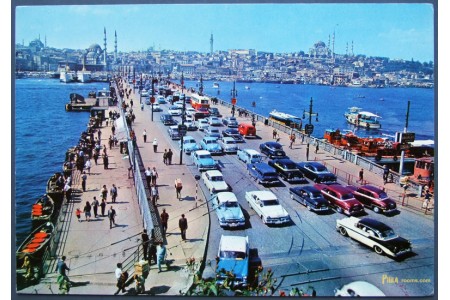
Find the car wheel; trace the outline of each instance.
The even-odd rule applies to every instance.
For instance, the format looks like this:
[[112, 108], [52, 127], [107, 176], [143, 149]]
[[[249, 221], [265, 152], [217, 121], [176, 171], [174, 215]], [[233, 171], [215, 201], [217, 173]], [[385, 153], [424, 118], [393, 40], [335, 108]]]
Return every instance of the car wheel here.
[[379, 207], [377, 206], [373, 206], [373, 211], [376, 213], [380, 213], [381, 211]]
[[374, 250], [377, 254], [382, 255], [383, 254], [383, 250], [377, 245], [375, 245], [374, 248]]
[[308, 211], [311, 211], [312, 210], [310, 205], [308, 204], [307, 203], [306, 207]]
[[348, 236], [348, 234], [345, 228], [344, 227], [340, 227], [339, 230], [340, 234], [344, 236]]
[[294, 196], [295, 195], [291, 194], [290, 197], [293, 201], [294, 200]]
[[341, 207], [337, 207], [337, 209], [336, 209], [338, 213], [343, 213], [343, 209]]

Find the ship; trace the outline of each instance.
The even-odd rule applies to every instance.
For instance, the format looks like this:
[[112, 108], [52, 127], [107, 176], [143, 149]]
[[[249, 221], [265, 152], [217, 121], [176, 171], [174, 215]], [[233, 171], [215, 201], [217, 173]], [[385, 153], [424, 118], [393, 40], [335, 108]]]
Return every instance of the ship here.
[[88, 83], [92, 81], [91, 72], [89, 71], [84, 70], [77, 72], [77, 80], [82, 83]]
[[61, 70], [60, 75], [60, 82], [66, 83], [75, 82], [76, 78], [76, 76], [75, 72], [71, 71], [63, 70]]
[[381, 117], [373, 113], [366, 111], [362, 111], [362, 108], [354, 107], [350, 107], [348, 113], [347, 111], [344, 115], [348, 123], [349, 123], [358, 127], [360, 127], [368, 129], [379, 129], [381, 128], [381, 124], [378, 119], [381, 118]]
[[213, 83], [213, 88], [217, 88], [218, 89], [219, 88], [219, 84], [216, 82]]
[[301, 130], [302, 126], [302, 122], [301, 118], [285, 113], [274, 110], [273, 111], [269, 113], [269, 119], [270, 119], [276, 122], [295, 129]]

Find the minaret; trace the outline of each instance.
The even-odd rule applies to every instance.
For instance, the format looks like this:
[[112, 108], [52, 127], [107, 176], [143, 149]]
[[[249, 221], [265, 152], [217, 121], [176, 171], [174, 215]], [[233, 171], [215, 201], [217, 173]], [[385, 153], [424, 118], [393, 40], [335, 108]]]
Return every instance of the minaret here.
[[114, 56], [114, 60], [116, 63], [117, 59], [117, 34], [115, 30], [115, 44], [114, 48], [115, 47]]
[[213, 34], [211, 34], [210, 43], [210, 53], [212, 56], [213, 52]]
[[104, 63], [105, 69], [106, 71], [107, 62], [106, 57], [107, 59], [107, 46], [106, 39], [107, 41], [106, 36], [106, 29], [104, 26]]
[[[328, 53], [331, 53], [330, 52], [330, 36], [329, 34], [328, 41]], [[329, 55], [330, 54], [328, 54], [328, 55]]]
[[334, 61], [335, 58], [335, 48], [334, 50], [335, 42], [335, 31], [333, 31], [332, 46], [332, 55]]

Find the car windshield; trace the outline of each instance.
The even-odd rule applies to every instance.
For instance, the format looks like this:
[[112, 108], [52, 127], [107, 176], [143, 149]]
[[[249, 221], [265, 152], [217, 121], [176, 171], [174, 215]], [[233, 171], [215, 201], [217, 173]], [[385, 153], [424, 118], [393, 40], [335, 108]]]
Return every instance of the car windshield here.
[[238, 134], [238, 131], [236, 130], [228, 130], [227, 133], [230, 134]]
[[221, 205], [224, 207], [229, 208], [234, 208], [238, 207], [238, 203], [236, 202], [227, 202], [229, 201], [225, 202]]
[[278, 144], [269, 144], [268, 147], [274, 149], [282, 149], [282, 146]]
[[272, 200], [264, 200], [260, 202], [262, 202], [264, 206], [272, 206], [280, 204], [278, 202], [278, 200], [274, 199]]
[[210, 180], [214, 182], [223, 181], [223, 177], [221, 176], [212, 176]]
[[385, 192], [381, 192], [380, 191], [379, 196], [378, 198], [383, 199], [388, 198], [388, 196]]
[[199, 158], [202, 159], [211, 159], [212, 157], [210, 155], [206, 154], [202, 155], [199, 155]]
[[265, 172], [264, 176], [277, 177], [277, 173], [273, 173], [270, 172], [266, 173]]
[[320, 192], [311, 192], [310, 194], [311, 198], [322, 198], [322, 196]]
[[246, 258], [246, 254], [245, 252], [235, 251], [220, 251], [220, 257], [223, 258], [229, 258], [240, 259], [244, 259]]
[[353, 199], [354, 198], [352, 194], [350, 193], [346, 193], [348, 194], [342, 194], [341, 200], [342, 198], [342, 200], [346, 200]]
[[387, 229], [387, 230], [380, 232], [380, 236], [384, 239], [395, 238], [396, 236], [395, 232], [391, 229]]
[[191, 144], [195, 143], [195, 140], [193, 139], [187, 139], [189, 140], [184, 139], [184, 143], [186, 144], [190, 144], [193, 143]]
[[326, 172], [328, 171], [326, 167], [324, 166], [316, 166], [316, 168], [315, 168], [317, 172]]
[[217, 141], [210, 139], [212, 140], [205, 140], [205, 143], [208, 144], [215, 144], [216, 142]]
[[285, 169], [297, 169], [297, 165], [294, 163], [286, 163], [285, 165]]
[[237, 143], [233, 140], [227, 140], [226, 139], [225, 144], [235, 144]]

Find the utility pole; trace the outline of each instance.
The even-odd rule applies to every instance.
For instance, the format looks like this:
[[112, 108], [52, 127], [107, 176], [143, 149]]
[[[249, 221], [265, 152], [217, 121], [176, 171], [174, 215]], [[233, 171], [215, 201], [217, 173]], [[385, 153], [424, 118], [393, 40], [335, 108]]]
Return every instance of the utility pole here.
[[[404, 148], [403, 150], [402, 148], [400, 160], [399, 171], [400, 176], [404, 175], [403, 174], [404, 155], [405, 153]], [[408, 99], [407, 110], [405, 124], [404, 130], [403, 133], [407, 133], [408, 124], [409, 116], [410, 105], [410, 101]], [[400, 141], [401, 143], [403, 142], [401, 141]]]
[[201, 74], [200, 81], [199, 92], [199, 96], [203, 96], [203, 89], [204, 91], [203, 82], [202, 76]]
[[231, 97], [232, 97], [231, 101], [232, 105], [232, 109], [231, 111], [233, 118], [235, 115], [235, 105], [237, 102], [237, 98], [236, 100], [237, 94], [237, 90], [235, 88], [235, 83], [236, 83], [234, 80], [233, 85], [233, 89], [231, 91]]
[[[182, 124], [178, 126], [178, 130], [180, 135], [181, 142], [180, 153], [180, 165], [182, 165], [183, 159], [183, 145], [184, 141], [185, 127], [184, 123], [185, 119], [186, 99], [186, 95], [183, 100], [182, 113]], [[181, 83], [182, 95], [184, 92], [184, 76], [182, 71], [181, 78]]]
[[308, 136], [307, 146], [306, 153], [306, 161], [310, 160], [309, 159], [310, 137], [314, 129], [314, 127], [311, 122], [312, 122], [312, 116], [315, 115], [316, 117], [316, 122], [318, 122], [318, 113], [313, 113], [312, 108], [313, 104], [313, 100], [311, 96], [310, 102], [309, 111], [305, 111], [304, 109], [303, 115], [303, 119], [305, 119], [305, 114], [308, 114], [309, 116], [309, 120], [308, 124], [305, 125], [305, 132]]

